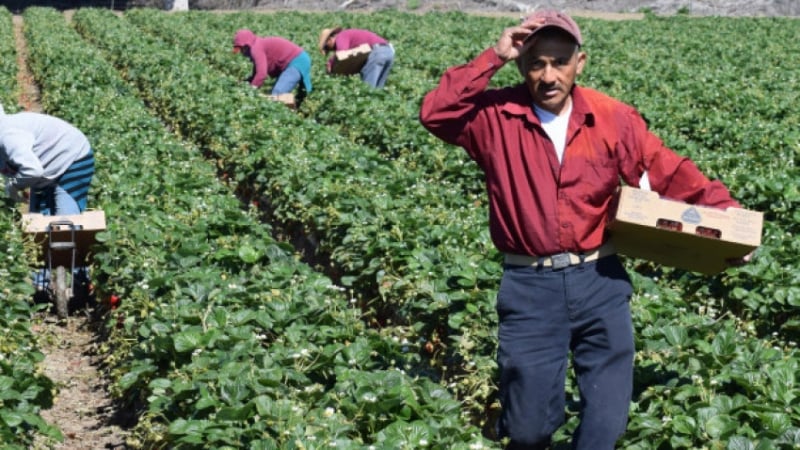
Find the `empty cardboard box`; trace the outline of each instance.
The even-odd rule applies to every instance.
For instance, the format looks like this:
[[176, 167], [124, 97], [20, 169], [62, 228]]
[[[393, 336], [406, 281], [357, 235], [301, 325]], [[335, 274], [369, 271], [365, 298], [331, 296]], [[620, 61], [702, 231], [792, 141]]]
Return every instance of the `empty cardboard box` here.
[[[48, 227], [52, 225], [52, 231], [51, 236], [52, 242], [72, 242], [74, 237], [75, 249], [75, 263], [79, 266], [90, 262], [91, 247], [96, 241], [95, 237], [97, 233], [106, 229], [105, 213], [101, 210], [89, 210], [77, 215], [48, 216], [37, 213], [28, 213], [22, 214], [23, 231], [28, 234], [32, 234], [34, 241], [42, 246], [42, 259], [47, 265], [48, 236]], [[72, 254], [70, 250], [52, 250], [51, 254], [53, 266], [70, 266]], [[71, 234], [74, 228], [74, 236]]]
[[336, 51], [331, 69], [331, 74], [350, 75], [359, 73], [368, 58], [371, 51], [371, 46], [368, 44], [364, 44], [349, 50]]
[[607, 228], [613, 243], [620, 254], [652, 261], [661, 264], [707, 274], [719, 273], [728, 267], [726, 260], [745, 256], [760, 245], [763, 222], [763, 213], [739, 208], [721, 209], [688, 204], [680, 201], [662, 198], [655, 192], [624, 186], [619, 190]]

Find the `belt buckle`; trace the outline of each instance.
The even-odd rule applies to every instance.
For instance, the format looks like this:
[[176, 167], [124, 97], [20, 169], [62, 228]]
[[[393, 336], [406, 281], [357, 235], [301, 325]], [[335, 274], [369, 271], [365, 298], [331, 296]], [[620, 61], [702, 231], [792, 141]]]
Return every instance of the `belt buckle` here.
[[552, 265], [553, 270], [558, 270], [563, 269], [571, 265], [570, 254], [566, 252], [557, 254], [550, 256]]

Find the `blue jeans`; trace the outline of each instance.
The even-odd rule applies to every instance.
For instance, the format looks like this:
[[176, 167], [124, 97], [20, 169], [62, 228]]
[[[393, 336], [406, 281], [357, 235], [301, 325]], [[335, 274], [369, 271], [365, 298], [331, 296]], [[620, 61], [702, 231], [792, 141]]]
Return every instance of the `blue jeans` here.
[[271, 92], [272, 95], [284, 94], [292, 92], [299, 83], [301, 85], [299, 97], [311, 92], [312, 88], [310, 80], [310, 71], [311, 63], [310, 56], [305, 52], [303, 52], [292, 60], [286, 68], [281, 73], [277, 79], [275, 84]]
[[393, 46], [390, 44], [380, 44], [374, 46], [366, 62], [360, 72], [361, 79], [375, 89], [384, 87], [391, 69], [393, 65], [395, 53]]
[[71, 215], [80, 214], [81, 210], [77, 202], [65, 189], [57, 185], [39, 190], [32, 190], [31, 192], [29, 208], [30, 212], [38, 213], [40, 212], [46, 215]]
[[498, 361], [500, 373], [500, 397], [502, 412], [497, 425], [499, 436], [511, 438], [510, 449], [544, 449], [550, 444], [551, 436], [564, 421], [565, 409], [565, 379], [571, 351], [581, 399], [580, 424], [573, 437], [572, 448], [583, 450], [611, 450], [626, 428], [629, 403], [632, 395], [634, 346], [632, 322], [629, 305], [632, 287], [627, 273], [617, 257], [613, 255], [560, 270], [541, 267], [506, 266], [498, 294], [499, 336]]

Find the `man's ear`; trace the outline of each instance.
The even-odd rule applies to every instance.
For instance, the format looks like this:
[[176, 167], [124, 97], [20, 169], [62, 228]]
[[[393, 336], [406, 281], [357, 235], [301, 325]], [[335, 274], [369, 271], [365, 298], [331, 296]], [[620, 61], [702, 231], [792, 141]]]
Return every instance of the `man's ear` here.
[[586, 63], [587, 59], [588, 58], [586, 53], [582, 51], [578, 51], [578, 59], [577, 64], [576, 75], [580, 75]]

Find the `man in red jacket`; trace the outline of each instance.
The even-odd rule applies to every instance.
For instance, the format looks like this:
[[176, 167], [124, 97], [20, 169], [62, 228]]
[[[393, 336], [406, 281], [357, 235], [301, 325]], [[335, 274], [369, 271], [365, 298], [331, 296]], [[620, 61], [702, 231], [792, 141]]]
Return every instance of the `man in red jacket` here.
[[[739, 206], [722, 183], [707, 179], [690, 160], [665, 147], [634, 108], [575, 82], [587, 62], [579, 27], [568, 15], [554, 11], [539, 11], [518, 25], [504, 30], [497, 43], [466, 64], [447, 69], [437, 88], [425, 95], [419, 119], [429, 131], [446, 142], [463, 147], [483, 170], [489, 199], [490, 229], [493, 242], [505, 256], [504, 272], [497, 298], [501, 416], [497, 425], [499, 436], [509, 439], [509, 449], [546, 449], [555, 430], [564, 422], [565, 379], [570, 351], [581, 397], [580, 424], [573, 437], [573, 448], [587, 450], [611, 450], [625, 429], [632, 388], [634, 345], [629, 300], [633, 290], [630, 281], [605, 232], [610, 203], [621, 181], [636, 187], [646, 172], [653, 190], [671, 198], [712, 207]], [[515, 61], [525, 83], [498, 89], [486, 89], [493, 75], [508, 61]]]

